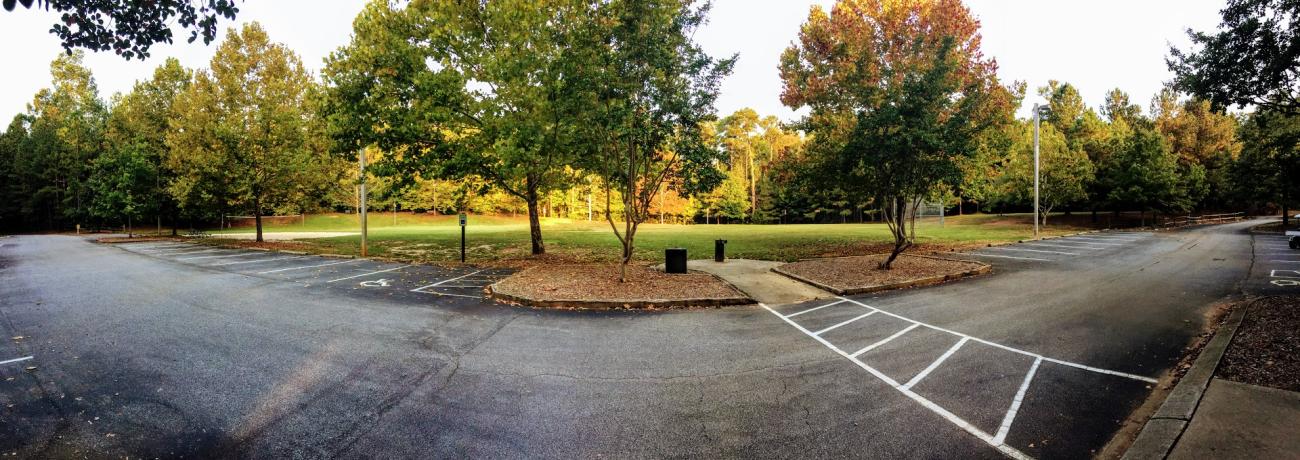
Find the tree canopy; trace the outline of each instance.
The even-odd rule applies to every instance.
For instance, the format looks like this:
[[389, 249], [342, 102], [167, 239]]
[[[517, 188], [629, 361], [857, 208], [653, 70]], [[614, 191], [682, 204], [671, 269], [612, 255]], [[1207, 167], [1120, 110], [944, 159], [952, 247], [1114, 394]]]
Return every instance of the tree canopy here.
[[1221, 12], [1222, 20], [1217, 31], [1212, 33], [1187, 31], [1194, 45], [1192, 50], [1171, 49], [1171, 55], [1167, 60], [1169, 68], [1177, 74], [1175, 81], [1179, 89], [1206, 99], [1220, 108], [1230, 105], [1242, 107], [1253, 106], [1295, 114], [1300, 110], [1300, 3], [1292, 0], [1230, 0]]
[[997, 81], [995, 61], [982, 56], [978, 23], [960, 0], [908, 1], [845, 0], [837, 2], [829, 15], [819, 7], [813, 7], [796, 43], [783, 53], [780, 68], [785, 85], [781, 101], [793, 108], [809, 107], [812, 111], [801, 124], [814, 135], [809, 148], [823, 164], [823, 177], [856, 195], [873, 197], [884, 213], [895, 239], [894, 250], [881, 267], [887, 269], [895, 258], [912, 244], [908, 222], [918, 203], [942, 186], [962, 183], [962, 170], [958, 159], [975, 153], [983, 132], [1010, 120], [1012, 93]]
[[205, 45], [215, 40], [218, 18], [233, 20], [238, 11], [234, 0], [174, 0], [152, 1], [46, 0], [3, 0], [4, 10], [12, 12], [19, 3], [26, 8], [36, 7], [61, 13], [60, 19], [49, 31], [59, 37], [68, 54], [79, 47], [93, 51], [112, 51], [127, 59], [150, 57], [149, 49], [156, 43], [173, 43], [173, 24], [189, 32], [188, 43], [201, 37]]

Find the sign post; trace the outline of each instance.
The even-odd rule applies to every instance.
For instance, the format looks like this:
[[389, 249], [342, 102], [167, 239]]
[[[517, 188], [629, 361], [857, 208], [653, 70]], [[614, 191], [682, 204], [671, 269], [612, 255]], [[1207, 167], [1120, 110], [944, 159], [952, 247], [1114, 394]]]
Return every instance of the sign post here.
[[459, 223], [461, 231], [461, 263], [465, 263], [466, 259], [465, 238], [465, 230], [467, 219], [467, 215], [464, 213], [459, 213]]

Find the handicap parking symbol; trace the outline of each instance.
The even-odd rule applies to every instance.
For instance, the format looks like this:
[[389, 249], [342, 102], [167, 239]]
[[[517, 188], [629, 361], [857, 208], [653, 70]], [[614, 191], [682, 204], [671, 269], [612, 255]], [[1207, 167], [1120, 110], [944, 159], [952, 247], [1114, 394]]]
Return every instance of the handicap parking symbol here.
[[379, 279], [375, 280], [363, 281], [358, 284], [364, 287], [388, 287], [391, 280], [387, 279]]

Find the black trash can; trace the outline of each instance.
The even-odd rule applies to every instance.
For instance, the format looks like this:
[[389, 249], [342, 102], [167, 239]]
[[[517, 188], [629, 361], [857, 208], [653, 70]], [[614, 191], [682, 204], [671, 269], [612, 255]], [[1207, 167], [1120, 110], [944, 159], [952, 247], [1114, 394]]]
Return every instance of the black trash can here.
[[687, 273], [687, 250], [684, 248], [667, 248], [665, 251], [665, 272], [672, 274], [682, 274]]
[[715, 262], [725, 262], [725, 246], [728, 240], [715, 240]]

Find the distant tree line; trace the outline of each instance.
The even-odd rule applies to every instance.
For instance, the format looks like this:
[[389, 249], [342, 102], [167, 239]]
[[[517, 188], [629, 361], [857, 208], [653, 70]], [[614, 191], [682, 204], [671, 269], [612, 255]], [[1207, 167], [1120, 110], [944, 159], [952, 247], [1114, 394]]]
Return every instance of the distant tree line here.
[[[981, 53], [979, 24], [959, 0], [885, 2], [842, 0], [828, 11], [816, 6], [781, 59], [782, 102], [806, 115], [788, 124], [746, 108], [721, 117], [713, 108], [720, 80], [730, 73], [735, 56], [710, 57], [690, 37], [708, 18], [709, 4], [688, 0], [439, 2], [373, 0], [356, 18], [351, 42], [328, 57], [319, 79], [305, 70], [299, 58], [254, 23], [229, 34], [206, 69], [186, 69], [170, 59], [129, 92], [103, 100], [79, 51], [57, 57], [51, 66], [52, 81], [0, 135], [0, 226], [10, 230], [153, 224], [174, 227], [217, 222], [223, 214], [262, 215], [355, 209], [358, 154], [368, 157], [367, 180], [374, 209], [446, 213], [466, 211], [527, 214], [533, 253], [545, 253], [541, 218], [605, 220], [629, 256], [640, 224], [649, 222], [770, 223], [884, 221], [895, 235], [895, 256], [914, 242], [916, 209], [923, 203], [938, 203], [955, 213], [1026, 211], [1032, 202], [1032, 121], [1014, 117], [1027, 93], [1026, 83], [998, 81], [995, 62]], [[1194, 34], [1199, 50], [1171, 52], [1170, 65], [1179, 76], [1144, 109], [1119, 90], [1109, 91], [1101, 107], [1089, 107], [1069, 83], [1053, 81], [1036, 90], [1051, 109], [1040, 130], [1042, 208], [1093, 214], [1135, 211], [1147, 216], [1286, 207], [1297, 195], [1296, 65], [1281, 42], [1294, 43], [1294, 7], [1261, 0], [1233, 0], [1219, 36]], [[1245, 52], [1268, 65], [1237, 62], [1229, 68], [1258, 74], [1239, 86], [1218, 64]], [[1225, 113], [1228, 103], [1256, 108], [1244, 116]]]

